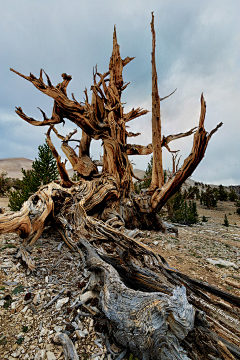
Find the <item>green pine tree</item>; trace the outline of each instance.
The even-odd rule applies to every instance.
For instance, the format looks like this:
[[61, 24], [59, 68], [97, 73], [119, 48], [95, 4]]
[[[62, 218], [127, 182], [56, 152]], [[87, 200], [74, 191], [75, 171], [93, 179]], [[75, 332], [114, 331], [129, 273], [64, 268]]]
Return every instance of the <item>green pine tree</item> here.
[[237, 200], [238, 198], [237, 194], [236, 193], [233, 189], [231, 189], [228, 195], [228, 197], [229, 201], [233, 202]]
[[8, 184], [10, 184], [9, 180], [11, 179], [7, 178], [7, 174], [6, 172], [2, 172], [1, 174], [0, 172], [0, 196], [4, 196], [9, 190], [10, 189], [10, 185]]
[[38, 149], [38, 159], [37, 159], [33, 162], [32, 167], [36, 174], [38, 180], [36, 181], [40, 181], [40, 184], [45, 185], [51, 182], [56, 179], [57, 179], [58, 175], [59, 175], [57, 166], [56, 161], [47, 143], [44, 144], [39, 146]]
[[212, 189], [208, 184], [205, 192], [201, 191], [200, 203], [207, 207], [207, 208], [211, 209], [217, 207], [218, 194], [218, 190], [216, 189]]
[[240, 199], [239, 197], [235, 204], [236, 208], [236, 212], [239, 216], [240, 214]]
[[222, 224], [227, 227], [229, 227], [229, 222], [225, 213], [224, 223]]
[[218, 190], [218, 199], [221, 201], [227, 201], [228, 197], [228, 194], [223, 185], [219, 185]]
[[57, 179], [58, 175], [58, 171], [56, 161], [48, 145], [46, 144], [38, 146], [38, 158], [33, 162], [31, 170], [26, 170], [22, 169], [23, 178], [20, 182], [18, 189], [14, 191], [10, 191], [9, 202], [9, 206], [11, 210], [16, 211], [20, 210], [23, 204], [30, 196], [36, 192], [41, 185], [45, 185]]
[[[138, 182], [134, 184], [135, 190], [136, 193], [140, 193], [141, 190], [149, 188], [151, 183], [152, 177], [153, 158], [153, 156], [152, 155], [149, 163], [148, 164], [145, 172], [144, 179], [146, 179], [142, 182]], [[167, 171], [165, 170], [163, 171], [164, 179], [164, 183], [168, 182], [167, 181]]]
[[176, 223], [179, 223], [187, 225], [196, 224], [198, 221], [198, 215], [197, 211], [196, 202], [195, 201], [191, 201], [187, 202], [182, 193], [180, 188], [177, 192], [172, 198], [167, 201], [166, 205], [168, 212], [168, 219]]

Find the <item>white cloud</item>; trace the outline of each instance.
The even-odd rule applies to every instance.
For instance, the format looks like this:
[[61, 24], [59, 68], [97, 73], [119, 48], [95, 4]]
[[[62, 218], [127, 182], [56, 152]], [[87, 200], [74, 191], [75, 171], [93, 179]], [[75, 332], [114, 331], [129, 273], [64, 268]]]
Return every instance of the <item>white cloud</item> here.
[[[0, 3], [0, 30], [2, 35], [0, 41], [1, 68], [0, 109], [0, 157], [17, 156], [34, 158], [37, 154], [37, 146], [43, 143], [46, 129], [34, 127], [23, 122], [14, 112], [14, 106], [20, 106], [30, 116], [41, 119], [37, 106], [41, 107], [50, 117], [52, 100], [40, 93], [29, 83], [9, 71], [10, 66], [25, 74], [33, 73], [37, 76], [41, 67], [49, 74], [54, 84], [60, 82], [63, 71], [71, 74], [73, 79], [69, 86], [69, 93], [73, 92], [78, 100], [82, 101], [85, 85], [89, 89], [92, 83], [92, 68], [97, 62], [99, 71], [104, 72], [107, 68], [111, 53], [113, 25], [116, 24], [122, 56], [137, 56], [124, 70], [125, 81], [131, 82], [123, 97], [127, 110], [139, 106], [151, 110], [151, 34], [150, 29], [151, 11], [154, 11], [157, 40], [156, 53], [160, 95], [163, 96], [178, 88], [177, 92], [161, 104], [162, 123], [163, 135], [188, 130], [198, 123], [200, 108], [200, 96], [203, 91], [207, 104], [206, 129], [210, 130], [223, 120], [224, 125], [213, 137], [209, 144], [206, 156], [193, 176], [197, 180], [218, 183], [240, 183], [239, 136], [239, 99], [240, 61], [239, 50], [240, 29], [239, 16], [240, 4], [238, 0], [216, 0], [197, 2], [190, 1], [166, 0], [157, 3], [153, 0], [123, 0], [120, 6], [107, 0], [100, 2], [95, 1], [57, 0], [36, 2], [25, 0], [23, 4], [16, 0]], [[151, 142], [151, 113], [135, 120], [130, 125], [131, 131], [143, 133], [133, 142], [145, 144]], [[191, 151], [192, 139], [181, 139], [171, 147], [181, 148], [182, 160]], [[150, 156], [133, 156], [133, 160], [139, 168], [145, 169]], [[101, 142], [93, 142], [92, 157], [98, 157], [101, 150]], [[58, 127], [65, 134], [76, 127], [67, 121], [65, 127]], [[171, 168], [171, 157], [164, 152], [164, 165]]]

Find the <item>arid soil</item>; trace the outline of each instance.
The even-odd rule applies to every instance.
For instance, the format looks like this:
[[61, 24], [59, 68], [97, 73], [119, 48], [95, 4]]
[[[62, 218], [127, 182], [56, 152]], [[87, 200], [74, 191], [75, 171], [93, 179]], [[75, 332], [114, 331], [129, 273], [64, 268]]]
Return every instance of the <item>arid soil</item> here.
[[[45, 231], [34, 247], [31, 254], [37, 265], [37, 271], [32, 274], [28, 275], [25, 267], [14, 256], [20, 243], [18, 236], [14, 234], [0, 235], [0, 359], [45, 359], [49, 360], [63, 359], [62, 347], [52, 341], [56, 332], [66, 332], [74, 343], [80, 359], [113, 359], [125, 350], [117, 347], [111, 337], [106, 336], [106, 325], [99, 312], [96, 301], [90, 298], [92, 294], [86, 291], [90, 273], [81, 270], [81, 262], [77, 255], [70, 252], [57, 233]], [[240, 296], [240, 216], [234, 214], [235, 208], [234, 204], [229, 202], [221, 202], [216, 210], [208, 210], [198, 204], [199, 220], [204, 215], [208, 221], [199, 223], [191, 227], [187, 226], [179, 226], [179, 237], [169, 234], [163, 234], [158, 232], [144, 231], [145, 238], [141, 240], [156, 249], [166, 258], [171, 266], [193, 277]], [[226, 227], [222, 225], [226, 213], [230, 226]], [[0, 206], [6, 206], [7, 199], [0, 198]], [[122, 358], [128, 359], [130, 354], [124, 352]], [[76, 306], [75, 300], [79, 301], [83, 305]]]

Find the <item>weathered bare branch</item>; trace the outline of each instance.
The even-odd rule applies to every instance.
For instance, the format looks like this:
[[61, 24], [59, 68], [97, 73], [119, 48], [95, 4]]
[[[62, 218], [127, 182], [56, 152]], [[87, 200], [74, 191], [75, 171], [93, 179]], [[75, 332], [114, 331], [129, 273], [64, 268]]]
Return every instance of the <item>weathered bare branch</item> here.
[[193, 128], [188, 131], [184, 133], [179, 133], [174, 135], [170, 135], [166, 137], [164, 136], [163, 135], [162, 142], [162, 146], [164, 146], [168, 145], [171, 141], [184, 137], [189, 136], [195, 133], [197, 128], [199, 127], [195, 127]]
[[141, 133], [137, 133], [129, 132], [126, 131], [127, 138], [128, 137], [136, 137], [140, 135], [141, 135]]
[[198, 165], [204, 156], [209, 141], [213, 133], [214, 133], [222, 126], [222, 122], [208, 135], [204, 127], [204, 123], [206, 111], [206, 104], [203, 95], [201, 95], [201, 110], [199, 122], [199, 127], [194, 135], [193, 146], [190, 155], [185, 159], [181, 169], [177, 171], [173, 177], [161, 189], [157, 189], [153, 195], [151, 199], [151, 204], [153, 209], [160, 209], [163, 203], [178, 190], [185, 180], [191, 175]]
[[[42, 211], [45, 215], [52, 211], [53, 205], [49, 210], [45, 203], [51, 199], [65, 199], [62, 207], [54, 206], [55, 222], [60, 229], [67, 244], [75, 251], [80, 251], [89, 270], [98, 275], [98, 282], [93, 275], [89, 286], [98, 298], [100, 309], [110, 323], [112, 333], [119, 344], [128, 349], [140, 359], [192, 359], [209, 354], [209, 350], [216, 357], [220, 352], [225, 359], [231, 359], [232, 353], [239, 353], [239, 348], [231, 344], [233, 333], [238, 345], [239, 341], [237, 331], [239, 322], [238, 317], [229, 305], [223, 309], [216, 301], [206, 296], [205, 292], [215, 295], [236, 307], [240, 307], [240, 301], [239, 297], [190, 277], [170, 267], [166, 260], [155, 250], [130, 237], [123, 232], [110, 226], [95, 218], [87, 216], [85, 209], [93, 209], [96, 204], [105, 200], [114, 187], [109, 187], [110, 179], [104, 184], [100, 181], [96, 181], [94, 185], [95, 189], [102, 194], [101, 198], [93, 190], [93, 182], [84, 182], [71, 189], [64, 189], [56, 184], [51, 184], [41, 188], [31, 199], [28, 205], [29, 209], [25, 218], [19, 213], [0, 217], [0, 233], [6, 232], [6, 228], [13, 231], [18, 231], [16, 224], [25, 223], [29, 216], [28, 232], [32, 233], [32, 228], [37, 228], [35, 223], [39, 223], [38, 218]], [[224, 340], [219, 336], [214, 322], [210, 324], [205, 317], [204, 313], [207, 307], [210, 318], [216, 316], [216, 309], [222, 309], [217, 313], [221, 320], [221, 329], [225, 335]], [[72, 349], [72, 343], [66, 342], [65, 351]], [[196, 346], [200, 342], [204, 342], [206, 349], [205, 354], [202, 346]], [[71, 359], [70, 351], [66, 354]], [[191, 343], [194, 344], [192, 353]], [[39, 200], [36, 204], [36, 195]]]
[[44, 117], [44, 119], [43, 121], [39, 121], [29, 117], [23, 112], [21, 107], [17, 107], [15, 113], [19, 116], [24, 120], [32, 125], [37, 126], [43, 126], [57, 124], [62, 122], [63, 121], [61, 117], [58, 114], [54, 113], [51, 119], [47, 118], [45, 113], [40, 109], [39, 109], [42, 113]]
[[[128, 155], [147, 155], [152, 153], [153, 152], [153, 148], [152, 143], [146, 146], [133, 144], [127, 144], [126, 147], [126, 151]], [[192, 128], [192, 129], [185, 133], [181, 133], [167, 136], [168, 137], [163, 136], [162, 139], [161, 145], [162, 147], [166, 147], [169, 152], [174, 154], [175, 153], [179, 152], [179, 150], [171, 150], [168, 145], [171, 141], [184, 137], [194, 134], [196, 131], [197, 127]], [[134, 136], [140, 135], [140, 133], [138, 133]], [[213, 132], [217, 131], [219, 125], [216, 130]]]
[[[18, 75], [29, 81], [39, 90], [45, 94], [53, 98], [59, 108], [64, 110], [64, 116], [74, 123], [80, 127], [92, 137], [97, 139], [108, 127], [107, 125], [97, 121], [96, 117], [90, 115], [93, 113], [92, 108], [89, 114], [89, 109], [85, 109], [85, 107], [76, 102], [69, 99], [66, 94], [66, 87], [70, 79], [65, 77], [62, 83], [58, 84], [55, 88], [51, 83], [49, 77], [47, 76], [49, 86], [43, 82], [42, 76], [38, 79], [33, 75], [27, 76], [23, 75], [13, 69], [9, 69]], [[33, 121], [34, 119], [29, 118], [24, 114], [22, 112], [21, 108], [19, 108], [19, 116], [25, 120], [35, 125], [39, 126], [44, 125], [48, 125], [53, 123], [52, 121], [47, 123], [45, 122], [37, 123]]]
[[[69, 146], [68, 141], [70, 141], [72, 136], [77, 132], [77, 129], [76, 129], [68, 135], [64, 137], [64, 136], [60, 135], [57, 130], [53, 127], [52, 126], [53, 131], [54, 131], [58, 138], [62, 140], [62, 144], [61, 148], [70, 162], [72, 166], [74, 171], [77, 171], [77, 173], [85, 178], [90, 176], [92, 174], [97, 174], [98, 170], [96, 164], [90, 159], [89, 154], [87, 155], [83, 150], [84, 143], [84, 139], [83, 138], [83, 147], [82, 145], [82, 141], [80, 142], [79, 151], [79, 156], [78, 156], [73, 148]], [[83, 135], [84, 137], [84, 132]]]
[[123, 67], [124, 66], [125, 66], [130, 62], [135, 59], [135, 57], [131, 57], [130, 59], [130, 57], [126, 57], [126, 58], [122, 60]]
[[127, 155], [147, 155], [152, 153], [153, 149], [152, 144], [147, 145], [147, 146], [132, 144], [127, 144], [126, 147], [126, 151]]
[[127, 122], [132, 120], [143, 115], [147, 114], [149, 112], [148, 110], [144, 110], [141, 108], [134, 109], [134, 108], [128, 113], [123, 115], [124, 121]]
[[[140, 108], [134, 109], [125, 114], [121, 97], [122, 91], [129, 85], [123, 82], [122, 70], [133, 58], [121, 59], [115, 26], [113, 36], [113, 48], [108, 71], [102, 74], [98, 73], [96, 67], [93, 73], [92, 97], [90, 102], [85, 88], [85, 103], [78, 103], [73, 94], [71, 101], [67, 95], [67, 87], [72, 77], [64, 73], [62, 82], [55, 86], [45, 72], [47, 81], [43, 82], [43, 69], [38, 79], [32, 74], [25, 76], [11, 69], [15, 73], [32, 83], [36, 88], [54, 100], [52, 117], [48, 118], [42, 109], [43, 121], [38, 121], [25, 115], [21, 108], [17, 108], [17, 114], [26, 121], [35, 126], [50, 125], [47, 134], [47, 142], [57, 162], [61, 181], [43, 186], [26, 202], [19, 213], [0, 215], [0, 233], [9, 232], [17, 232], [24, 240], [18, 255], [28, 264], [29, 268], [34, 269], [34, 264], [25, 248], [27, 244], [33, 245], [40, 236], [46, 225], [52, 223], [58, 230], [67, 246], [81, 256], [83, 268], [87, 266], [96, 280], [89, 280], [89, 288], [99, 300], [99, 308], [110, 324], [112, 334], [119, 344], [130, 351], [141, 360], [166, 359], [196, 359], [217, 358], [232, 359], [232, 354], [240, 354], [238, 347], [240, 343], [237, 331], [239, 324], [235, 311], [230, 305], [223, 308], [233, 318], [232, 322], [221, 313], [217, 314], [217, 320], [210, 304], [214, 303], [215, 308], [224, 304], [212, 299], [204, 293], [209, 293], [235, 306], [240, 307], [240, 299], [236, 296], [194, 279], [170, 267], [161, 254], [131, 237], [137, 229], [149, 229], [173, 232], [177, 235], [177, 228], [164, 223], [158, 214], [159, 210], [193, 172], [204, 156], [209, 140], [222, 124], [217, 125], [208, 135], [204, 127], [206, 105], [202, 94], [201, 99], [201, 110], [198, 128], [193, 128], [186, 132], [162, 137], [161, 131], [160, 102], [172, 95], [176, 90], [163, 98], [159, 97], [155, 54], [156, 38], [154, 26], [154, 16], [152, 12], [151, 30], [152, 37], [152, 144], [144, 145], [127, 144], [127, 139], [141, 134], [126, 131], [126, 123], [149, 112]], [[135, 176], [128, 155], [145, 155], [153, 153], [152, 183], [149, 189], [143, 189], [139, 195], [134, 192], [132, 177], [142, 180]], [[177, 151], [171, 151], [168, 145], [171, 141], [194, 134], [192, 151], [178, 171], [179, 159], [176, 165]], [[62, 148], [73, 167], [82, 177], [78, 182], [71, 181], [65, 167], [51, 140], [51, 129], [62, 142]], [[53, 125], [64, 122], [65, 117], [82, 129], [82, 138], [77, 140], [73, 139], [76, 130], [65, 136], [60, 134]], [[173, 163], [173, 173], [165, 185], [163, 180], [162, 151], [163, 145], [172, 153]], [[103, 155], [100, 162], [93, 161], [90, 157], [90, 145], [92, 139], [102, 139]], [[72, 343], [64, 334], [57, 334], [58, 340], [63, 344], [66, 358], [75, 359], [77, 355]], [[78, 141], [79, 154], [68, 144], [72, 141]], [[98, 174], [97, 167], [102, 164], [102, 173]]]
[[166, 96], [162, 98], [160, 98], [160, 101], [162, 101], [169, 97], [176, 92], [177, 88], [176, 88], [173, 92]]
[[50, 126], [46, 134], [46, 141], [52, 152], [55, 158], [57, 163], [58, 169], [61, 179], [61, 183], [63, 186], [68, 188], [74, 185], [74, 182], [70, 179], [64, 163], [62, 161], [61, 163], [61, 158], [53, 144], [51, 140], [50, 133], [53, 128], [53, 126]]
[[55, 343], [60, 344], [63, 346], [64, 356], [65, 360], [79, 360], [79, 358], [75, 347], [73, 343], [68, 336], [64, 333], [58, 333], [54, 336], [53, 340]]

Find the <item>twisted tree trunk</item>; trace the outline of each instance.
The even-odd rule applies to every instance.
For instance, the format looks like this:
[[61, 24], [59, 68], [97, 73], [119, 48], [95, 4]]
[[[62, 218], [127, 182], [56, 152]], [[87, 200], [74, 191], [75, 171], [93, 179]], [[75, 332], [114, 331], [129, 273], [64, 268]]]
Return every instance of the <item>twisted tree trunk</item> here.
[[[44, 120], [38, 121], [27, 116], [20, 107], [15, 110], [22, 119], [35, 126], [49, 126], [47, 133], [47, 142], [56, 159], [61, 180], [42, 187], [24, 203], [20, 213], [0, 215], [0, 233], [16, 231], [24, 241], [19, 253], [32, 271], [36, 268], [25, 247], [32, 246], [37, 240], [46, 226], [50, 225], [56, 228], [70, 249], [79, 253], [82, 260], [82, 267], [87, 267], [93, 272], [88, 290], [94, 290], [99, 300], [99, 307], [109, 321], [109, 327], [117, 342], [128, 349], [140, 359], [227, 359], [240, 358], [239, 316], [240, 298], [194, 279], [171, 268], [161, 255], [134, 238], [140, 231], [132, 229], [154, 229], [164, 231], [177, 231], [175, 227], [166, 225], [158, 215], [159, 210], [193, 172], [203, 158], [210, 138], [218, 129], [222, 123], [208, 134], [204, 127], [206, 105], [202, 94], [201, 99], [201, 112], [198, 126], [186, 132], [165, 137], [161, 135], [160, 102], [171, 95], [160, 98], [158, 92], [155, 52], [155, 41], [154, 18], [152, 13], [151, 29], [153, 38], [152, 50], [152, 143], [146, 146], [127, 143], [127, 138], [140, 135], [127, 131], [126, 123], [148, 112], [138, 108], [125, 113], [121, 101], [122, 91], [128, 86], [123, 81], [122, 70], [133, 58], [121, 58], [115, 28], [113, 36], [113, 50], [108, 71], [102, 75], [95, 69], [93, 80], [91, 104], [85, 88], [85, 104], [79, 103], [74, 96], [69, 100], [66, 90], [72, 76], [62, 73], [63, 81], [55, 87], [46, 73], [47, 84], [44, 83], [41, 70], [40, 77], [22, 75], [15, 70], [11, 70], [32, 83], [39, 90], [54, 100], [52, 115], [49, 119], [41, 109]], [[162, 149], [164, 145], [170, 152], [169, 143], [173, 140], [194, 134], [192, 151], [182, 164], [165, 185], [163, 179]], [[132, 180], [133, 170], [127, 155], [143, 155], [153, 153], [153, 175], [150, 188], [139, 194], [135, 194]], [[76, 182], [70, 179], [63, 162], [50, 137], [52, 131], [61, 139], [63, 151], [79, 176], [80, 180]], [[65, 119], [69, 120], [82, 129], [82, 140], [72, 138], [78, 132], [75, 130], [65, 137], [54, 127]], [[103, 157], [101, 163], [91, 159], [90, 150], [91, 139], [102, 140], [103, 148]], [[67, 349], [66, 356], [75, 359], [76, 355], [66, 338], [58, 335], [55, 341], [60, 341]], [[71, 141], [78, 141], [79, 154], [69, 145]], [[98, 165], [102, 165], [102, 172], [98, 173]]]
[[99, 190], [93, 192], [92, 182], [84, 181], [77, 186], [67, 189], [54, 183], [44, 186], [26, 202], [19, 213], [11, 214], [3, 214], [0, 219], [0, 233], [14, 231], [25, 239], [19, 253], [26, 262], [30, 269], [34, 270], [35, 266], [26, 250], [26, 246], [32, 245], [43, 229], [49, 222], [57, 229], [70, 249], [79, 253], [82, 260], [82, 267], [87, 267], [92, 273], [91, 280], [87, 290], [92, 290], [98, 297], [100, 308], [109, 322], [109, 328], [117, 343], [131, 351], [138, 359], [229, 359], [240, 358], [239, 317], [240, 298], [202, 282], [194, 279], [170, 267], [166, 260], [157, 252], [132, 237], [136, 232], [127, 230], [123, 228], [117, 229], [92, 216], [88, 216], [86, 212], [90, 212], [110, 194], [114, 195], [116, 188], [113, 178], [107, 178], [105, 184], [96, 179], [95, 187]]

